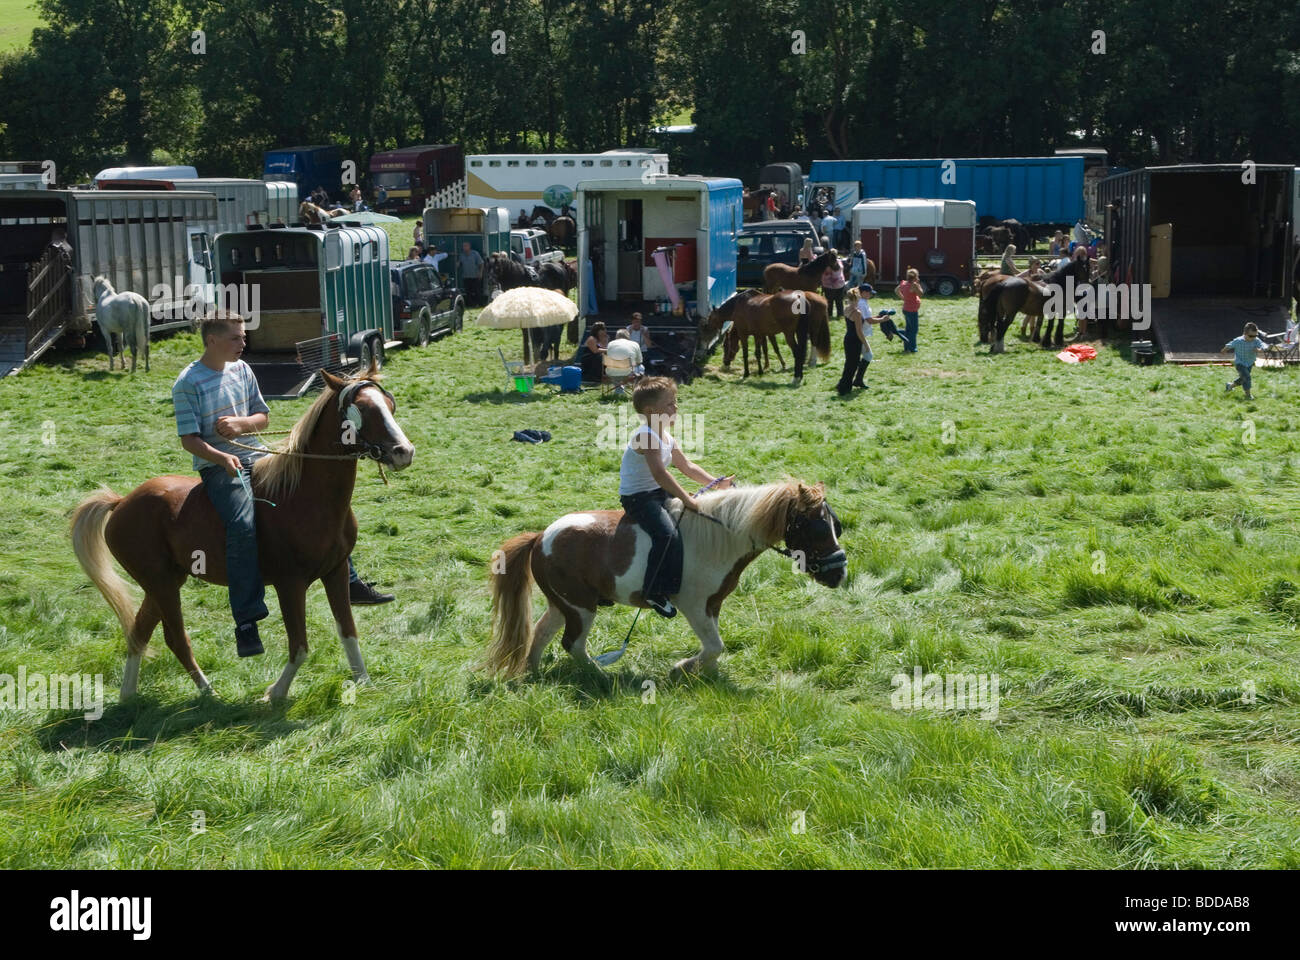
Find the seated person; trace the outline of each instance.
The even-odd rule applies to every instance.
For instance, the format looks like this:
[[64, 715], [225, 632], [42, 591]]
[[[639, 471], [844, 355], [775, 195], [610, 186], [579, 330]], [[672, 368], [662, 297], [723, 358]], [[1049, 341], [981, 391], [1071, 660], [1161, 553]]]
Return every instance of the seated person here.
[[596, 321], [589, 329], [588, 334], [575, 355], [574, 362], [582, 368], [582, 382], [600, 383], [603, 379], [603, 356], [609, 342], [604, 322]]
[[420, 261], [421, 259], [419, 246], [411, 246], [408, 252], [407, 261]]
[[353, 185], [350, 191], [350, 204], [351, 208], [350, 212], [357, 213], [370, 211], [370, 207], [363, 201], [360, 186]]
[[612, 361], [627, 361], [631, 363], [633, 377], [644, 374], [643, 356], [639, 344], [628, 336], [629, 330], [625, 328], [618, 331], [615, 338], [610, 340], [605, 351], [607, 358]]
[[341, 207], [337, 207], [330, 210], [326, 210], [308, 201], [303, 201], [299, 208], [299, 221], [304, 224], [318, 224], [323, 223], [325, 219], [330, 219], [346, 215], [349, 211]]

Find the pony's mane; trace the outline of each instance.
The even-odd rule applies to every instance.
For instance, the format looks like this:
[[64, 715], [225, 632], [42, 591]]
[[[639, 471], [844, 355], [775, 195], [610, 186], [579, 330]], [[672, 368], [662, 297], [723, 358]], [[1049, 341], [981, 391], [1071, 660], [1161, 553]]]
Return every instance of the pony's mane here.
[[[720, 557], [734, 550], [737, 538], [767, 547], [777, 544], [783, 539], [791, 512], [808, 513], [817, 508], [826, 498], [823, 484], [810, 485], [792, 479], [758, 486], [741, 486], [719, 491], [709, 491], [700, 495], [698, 501], [705, 512], [720, 521], [725, 527], [688, 512], [681, 519], [681, 526], [704, 553]], [[679, 503], [674, 510], [683, 510]]]
[[820, 275], [826, 268], [831, 257], [829, 249], [810, 261], [800, 266], [797, 270], [802, 274], [815, 274]]
[[[286, 498], [292, 494], [300, 483], [304, 458], [290, 455], [272, 455], [259, 458], [254, 464], [253, 470], [260, 487], [270, 499]], [[337, 393], [327, 385], [322, 392], [298, 420], [290, 431], [284, 444], [277, 449], [284, 454], [289, 454], [306, 452], [312, 435], [324, 410], [336, 399]], [[361, 380], [368, 380], [379, 383], [383, 376], [373, 364], [368, 370], [355, 377], [347, 378], [345, 382], [349, 383]]]

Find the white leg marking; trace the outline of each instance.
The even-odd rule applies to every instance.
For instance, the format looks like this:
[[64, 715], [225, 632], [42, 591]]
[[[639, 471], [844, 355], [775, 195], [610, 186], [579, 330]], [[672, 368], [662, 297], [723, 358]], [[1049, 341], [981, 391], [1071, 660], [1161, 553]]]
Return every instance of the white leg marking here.
[[141, 654], [129, 654], [126, 661], [120, 695], [120, 702], [124, 702], [135, 695], [137, 690], [139, 673], [142, 656]]
[[358, 638], [341, 636], [341, 643], [356, 683], [364, 683], [369, 682], [369, 678], [360, 649]]
[[209, 694], [213, 692], [208, 679], [201, 669], [197, 669], [193, 679], [201, 693]]
[[282, 699], [286, 697], [291, 684], [298, 670], [307, 657], [307, 651], [301, 651], [296, 659], [289, 660], [278, 680], [268, 688], [262, 699], [266, 702]]

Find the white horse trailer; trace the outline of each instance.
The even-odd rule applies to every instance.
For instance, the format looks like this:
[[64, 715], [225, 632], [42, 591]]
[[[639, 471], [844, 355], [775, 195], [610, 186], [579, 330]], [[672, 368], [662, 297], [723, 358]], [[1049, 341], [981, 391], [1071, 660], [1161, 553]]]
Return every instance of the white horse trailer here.
[[[39, 173], [0, 172], [0, 190], [43, 190], [47, 188], [44, 176]], [[0, 225], [34, 222], [29, 218], [22, 220], [9, 219], [0, 221]]]
[[[155, 180], [195, 179], [198, 175], [196, 168], [188, 165], [170, 165], [168, 166], [136, 166], [104, 168], [95, 175], [94, 180], [98, 187], [101, 181], [150, 179]], [[112, 189], [112, 184], [108, 183], [105, 188]]]
[[[190, 326], [194, 308], [207, 309], [212, 296], [210, 225], [217, 221], [216, 199], [212, 194], [175, 191], [17, 190], [0, 192], [0, 376], [20, 370], [47, 350], [63, 332], [89, 332], [93, 315], [93, 278], [104, 274], [118, 292], [134, 291], [151, 300], [151, 331]], [[65, 233], [66, 244], [55, 243]]]
[[617, 149], [594, 154], [519, 154], [473, 155], [465, 158], [468, 200], [464, 206], [491, 208], [501, 206], [510, 210], [512, 219], [519, 208], [530, 217], [535, 206], [546, 206], [557, 214], [566, 206], [574, 206], [579, 181], [643, 179], [668, 173], [668, 154], [639, 150]]
[[298, 218], [297, 183], [283, 181], [270, 182], [238, 178], [195, 178], [191, 179], [175, 179], [170, 181], [176, 191], [213, 193], [217, 201], [217, 218], [212, 234], [246, 229], [251, 226], [279, 223], [287, 226], [296, 223]]

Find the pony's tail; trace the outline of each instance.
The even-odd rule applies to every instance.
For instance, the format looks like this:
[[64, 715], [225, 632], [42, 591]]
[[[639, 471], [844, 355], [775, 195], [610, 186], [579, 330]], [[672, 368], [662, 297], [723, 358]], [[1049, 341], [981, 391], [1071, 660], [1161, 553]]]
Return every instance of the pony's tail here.
[[501, 549], [504, 572], [491, 574], [491, 591], [493, 603], [492, 628], [492, 645], [488, 652], [486, 666], [494, 672], [512, 676], [522, 673], [526, 665], [531, 622], [531, 593], [533, 581], [530, 566], [530, 557], [533, 547], [541, 539], [542, 533], [533, 532], [519, 535], [507, 541]]
[[74, 552], [82, 569], [99, 590], [118, 617], [127, 640], [128, 652], [133, 655], [140, 653], [134, 634], [135, 613], [126, 584], [113, 567], [104, 532], [109, 515], [122, 501], [123, 497], [104, 487], [80, 503], [73, 513], [71, 523], [71, 536]]
[[811, 341], [818, 357], [819, 362], [824, 363], [828, 362], [830, 357], [830, 347], [829, 310], [822, 310], [814, 320], [810, 333]]

